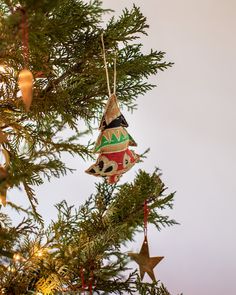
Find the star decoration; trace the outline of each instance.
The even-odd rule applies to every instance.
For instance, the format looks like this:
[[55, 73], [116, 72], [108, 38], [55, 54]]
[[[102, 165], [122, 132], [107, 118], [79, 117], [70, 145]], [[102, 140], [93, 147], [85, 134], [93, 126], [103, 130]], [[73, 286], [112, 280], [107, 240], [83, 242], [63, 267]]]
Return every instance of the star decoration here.
[[156, 280], [153, 270], [155, 267], [164, 257], [150, 257], [149, 254], [149, 250], [147, 237], [145, 237], [140, 251], [139, 253], [131, 253], [127, 254], [139, 265], [140, 271], [140, 276], [142, 281], [143, 278], [145, 273], [147, 273], [153, 281], [157, 281]]

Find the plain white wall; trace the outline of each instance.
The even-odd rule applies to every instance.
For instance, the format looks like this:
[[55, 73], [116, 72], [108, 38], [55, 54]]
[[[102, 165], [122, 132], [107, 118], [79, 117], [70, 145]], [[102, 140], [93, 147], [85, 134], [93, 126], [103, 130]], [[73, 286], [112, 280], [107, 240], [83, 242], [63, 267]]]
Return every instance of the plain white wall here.
[[[236, 1], [199, 0], [195, 1], [187, 0], [169, 1], [152, 0], [140, 1], [103, 1], [105, 6], [112, 7], [119, 12], [122, 7], [131, 6], [132, 2], [141, 7], [150, 25], [149, 36], [142, 39], [145, 49], [152, 48], [167, 51], [167, 59], [175, 62], [174, 67], [154, 78], [158, 85], [156, 89], [139, 100], [139, 109], [129, 120], [133, 121], [133, 134], [141, 149], [151, 146], [151, 152], [143, 167], [150, 171], [155, 164], [162, 169], [164, 180], [171, 190], [177, 190], [175, 208], [170, 215], [175, 217], [182, 225], [157, 233], [153, 228], [149, 234], [152, 255], [164, 255], [165, 259], [156, 267], [156, 274], [174, 294], [181, 291], [189, 295], [218, 295], [223, 294], [236, 295], [235, 275], [236, 271], [236, 260], [235, 215], [236, 203], [235, 199], [236, 185], [234, 168], [236, 163], [235, 148], [236, 111], [235, 87], [236, 45], [235, 41], [236, 29]], [[155, 126], [155, 136], [150, 136], [148, 129]], [[135, 250], [139, 249], [143, 237], [139, 237]]]

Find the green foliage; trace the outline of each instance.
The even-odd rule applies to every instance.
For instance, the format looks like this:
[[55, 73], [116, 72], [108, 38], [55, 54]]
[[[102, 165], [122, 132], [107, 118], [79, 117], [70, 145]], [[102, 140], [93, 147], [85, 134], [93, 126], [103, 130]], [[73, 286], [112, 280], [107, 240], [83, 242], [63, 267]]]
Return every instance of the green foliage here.
[[[137, 97], [155, 87], [147, 81], [149, 77], [173, 65], [164, 61], [164, 52], [152, 50], [146, 54], [142, 53], [142, 45], [137, 42], [142, 34], [146, 35], [148, 26], [145, 18], [138, 7], [134, 5], [131, 10], [125, 9], [117, 20], [113, 16], [106, 24], [103, 23], [103, 14], [112, 11], [102, 8], [102, 1], [60, 0], [3, 0], [0, 4], [0, 65], [6, 67], [0, 73], [0, 131], [7, 135], [8, 140], [0, 145], [9, 153], [10, 161], [5, 178], [0, 182], [0, 191], [7, 188], [24, 188], [29, 200], [31, 209], [25, 209], [7, 200], [8, 206], [28, 216], [17, 226], [13, 226], [9, 217], [0, 211], [0, 294], [35, 294], [39, 288], [39, 282], [56, 282], [49, 294], [79, 294], [83, 285], [81, 271], [87, 285], [92, 275], [94, 292], [100, 294], [144, 294], [169, 295], [168, 291], [160, 283], [148, 284], [141, 283], [136, 272], [124, 277], [128, 270], [128, 256], [121, 252], [121, 246], [126, 245], [143, 226], [143, 203], [147, 198], [150, 209], [149, 220], [159, 230], [164, 226], [176, 225], [176, 221], [160, 213], [164, 208], [172, 208], [174, 194], [164, 195], [165, 187], [157, 171], [150, 175], [144, 171], [140, 171], [133, 182], [118, 186], [111, 186], [104, 182], [96, 185], [97, 191], [78, 210], [64, 202], [57, 204], [58, 218], [45, 229], [42, 217], [38, 214], [36, 208], [38, 201], [33, 188], [54, 177], [58, 178], [73, 170], [66, 166], [61, 157], [64, 152], [86, 159], [92, 156], [92, 143], [82, 144], [81, 137], [93, 130], [100, 117], [107, 98], [106, 80], [102, 55], [101, 36], [103, 32], [111, 84], [113, 75], [113, 60], [116, 53], [117, 61], [117, 93], [121, 106], [133, 111]], [[26, 66], [23, 56], [22, 33], [22, 11], [26, 12], [29, 31], [29, 68], [34, 76], [34, 89], [33, 102], [29, 113], [25, 112], [17, 84], [18, 72]], [[81, 122], [85, 123], [86, 130], [81, 130]]]
[[[133, 295], [138, 289], [143, 294], [168, 294], [164, 287], [154, 284], [142, 284], [134, 273], [125, 278], [123, 273], [128, 271], [129, 258], [126, 254], [121, 252], [121, 246], [134, 239], [134, 235], [143, 227], [143, 202], [147, 199], [152, 212], [149, 216], [149, 222], [155, 224], [159, 231], [161, 227], [176, 224], [174, 220], [162, 217], [161, 210], [172, 206], [173, 194], [164, 196], [165, 187], [156, 171], [150, 175], [144, 171], [140, 171], [133, 182], [118, 186], [109, 187], [105, 181], [97, 186], [97, 192], [93, 195], [78, 209], [70, 206], [64, 201], [56, 205], [58, 216], [57, 220], [52, 222], [47, 229], [38, 229], [29, 236], [27, 233], [28, 227], [24, 224], [24, 236], [19, 234], [15, 241], [8, 241], [15, 246], [10, 248], [17, 253], [21, 253], [22, 260], [10, 262], [10, 268], [14, 272], [5, 272], [4, 267], [0, 276], [0, 288], [11, 288], [15, 286], [14, 294], [18, 294], [16, 290], [30, 290], [35, 291], [39, 278], [48, 278], [51, 274], [55, 275], [60, 283], [56, 290], [61, 291], [67, 288], [72, 291], [80, 291], [82, 286], [80, 273], [83, 269], [86, 283], [93, 272], [94, 291], [98, 294], [122, 294], [126, 292]], [[22, 225], [16, 228], [22, 229]], [[41, 253], [41, 256], [36, 253]]]
[[[76, 0], [38, 1], [27, 0], [17, 1], [4, 0], [0, 4], [0, 64], [5, 65], [5, 72], [0, 73], [0, 78], [2, 82], [0, 94], [0, 127], [8, 136], [9, 141], [4, 145], [10, 154], [11, 162], [7, 183], [9, 187], [24, 185], [32, 207], [35, 208], [36, 200], [33, 196], [31, 186], [44, 183], [43, 178], [59, 177], [67, 173], [68, 169], [60, 158], [61, 153], [65, 151], [83, 158], [91, 157], [91, 145], [80, 145], [80, 137], [85, 134], [78, 128], [78, 120], [84, 120], [88, 130], [92, 130], [94, 122], [100, 118], [102, 109], [107, 98], [107, 90], [101, 48], [100, 36], [103, 31], [110, 75], [110, 79], [113, 75], [113, 61], [115, 49], [117, 53], [117, 93], [122, 104], [132, 110], [135, 106], [135, 100], [139, 94], [144, 94], [154, 87], [145, 80], [151, 75], [156, 74], [158, 70], [163, 70], [172, 65], [163, 61], [164, 53], [151, 50], [150, 54], [142, 54], [141, 49], [141, 44], [132, 43], [142, 34], [146, 34], [147, 25], [146, 19], [135, 5], [129, 12], [126, 8], [117, 20], [113, 17], [102, 29], [102, 16], [109, 11], [103, 9], [100, 1], [85, 2]], [[17, 79], [18, 73], [24, 66], [21, 25], [22, 15], [19, 5], [26, 11], [28, 19], [30, 59], [29, 66], [35, 77], [33, 103], [29, 113], [25, 113], [21, 99], [18, 92]], [[65, 139], [65, 130], [70, 130], [70, 136]]]

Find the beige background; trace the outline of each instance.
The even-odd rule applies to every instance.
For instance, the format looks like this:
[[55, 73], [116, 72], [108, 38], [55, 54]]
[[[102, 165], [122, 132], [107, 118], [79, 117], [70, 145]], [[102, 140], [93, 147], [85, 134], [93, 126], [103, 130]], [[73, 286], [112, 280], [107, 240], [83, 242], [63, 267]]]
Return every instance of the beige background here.
[[[181, 291], [186, 295], [236, 295], [235, 275], [236, 271], [236, 240], [235, 236], [236, 210], [236, 186], [235, 175], [236, 157], [235, 152], [236, 140], [235, 136], [236, 122], [235, 116], [236, 106], [235, 92], [236, 46], [236, 0], [145, 0], [140, 1], [120, 0], [105, 0], [104, 7], [115, 9], [118, 15], [123, 7], [131, 7], [133, 2], [140, 6], [150, 25], [149, 36], [142, 39], [145, 51], [151, 48], [167, 51], [167, 59], [176, 63], [173, 68], [152, 79], [153, 82], [159, 84], [157, 88], [138, 100], [139, 109], [133, 114], [125, 114], [130, 125], [129, 130], [139, 145], [136, 151], [141, 152], [151, 146], [151, 151], [147, 160], [125, 175], [122, 181], [132, 180], [136, 169], [143, 168], [151, 172], [156, 165], [162, 169], [164, 180], [171, 192], [177, 190], [175, 208], [169, 214], [182, 224], [178, 226], [165, 229], [159, 234], [153, 227], [149, 231], [149, 239], [151, 255], [164, 255], [165, 258], [156, 269], [156, 275], [174, 295]], [[56, 215], [52, 205], [65, 198], [72, 204], [80, 205], [90, 192], [96, 179], [82, 172], [90, 165], [79, 160], [67, 158], [69, 165], [79, 170], [75, 174], [45, 185], [37, 190], [40, 204], [40, 211], [48, 221]], [[138, 251], [143, 240], [140, 234], [127, 250]]]

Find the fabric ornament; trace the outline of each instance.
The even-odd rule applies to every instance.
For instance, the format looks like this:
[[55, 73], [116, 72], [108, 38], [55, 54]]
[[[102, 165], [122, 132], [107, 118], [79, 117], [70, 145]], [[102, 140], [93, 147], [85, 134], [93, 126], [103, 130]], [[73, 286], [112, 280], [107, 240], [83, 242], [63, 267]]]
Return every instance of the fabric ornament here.
[[96, 176], [103, 177], [107, 179], [108, 183], [113, 184], [117, 182], [124, 173], [131, 169], [134, 165], [139, 159], [139, 157], [133, 150], [129, 150], [129, 146], [135, 146], [137, 145], [134, 140], [131, 136], [127, 131], [125, 127], [128, 127], [128, 125], [118, 106], [116, 95], [112, 93], [112, 96], [108, 100], [104, 114], [102, 118], [101, 123], [99, 128], [101, 132], [96, 143], [94, 150], [95, 153], [99, 153], [96, 163], [89, 167], [86, 171], [86, 173]]
[[102, 35], [103, 54], [106, 73], [109, 97], [99, 126], [100, 134], [95, 145], [94, 152], [99, 154], [96, 163], [89, 167], [85, 172], [94, 176], [105, 177], [108, 183], [112, 184], [117, 182], [123, 174], [133, 167], [135, 163], [139, 160], [139, 156], [133, 151], [129, 150], [129, 146], [138, 146], [131, 135], [127, 132], [126, 127], [128, 127], [128, 123], [122, 114], [120, 110], [117, 98], [115, 92], [115, 88], [116, 70], [114, 65], [114, 93], [111, 94], [109, 83], [108, 71], [105, 54], [104, 42]]

